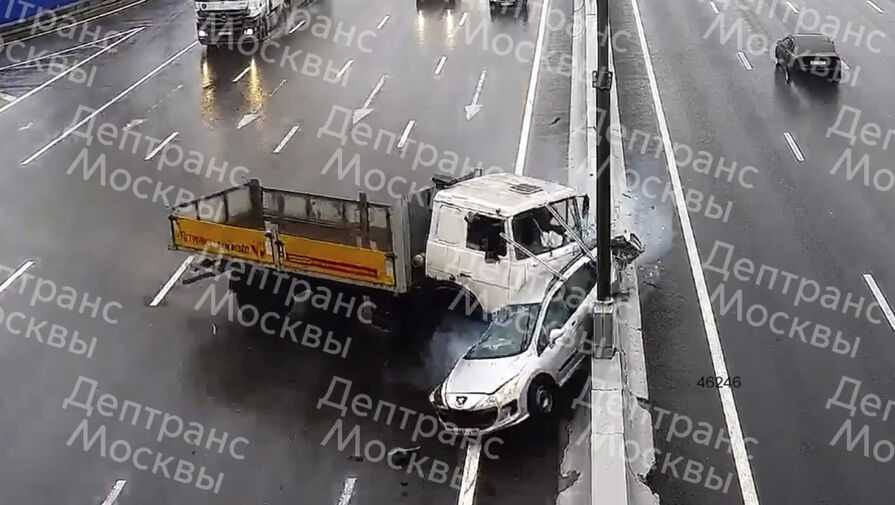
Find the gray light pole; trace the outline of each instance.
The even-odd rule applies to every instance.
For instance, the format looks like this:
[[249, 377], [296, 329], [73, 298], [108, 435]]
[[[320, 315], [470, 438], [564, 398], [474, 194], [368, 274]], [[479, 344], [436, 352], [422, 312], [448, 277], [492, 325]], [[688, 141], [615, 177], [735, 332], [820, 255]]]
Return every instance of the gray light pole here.
[[596, 218], [598, 258], [598, 269], [597, 302], [594, 308], [594, 336], [595, 342], [594, 355], [598, 358], [612, 358], [615, 353], [614, 324], [613, 319], [614, 307], [611, 289], [612, 282], [611, 229], [611, 203], [610, 143], [607, 133], [609, 129], [611, 97], [612, 73], [609, 69], [609, 25], [608, 0], [597, 0], [597, 17], [598, 69], [594, 71], [592, 77], [596, 95], [597, 132]]

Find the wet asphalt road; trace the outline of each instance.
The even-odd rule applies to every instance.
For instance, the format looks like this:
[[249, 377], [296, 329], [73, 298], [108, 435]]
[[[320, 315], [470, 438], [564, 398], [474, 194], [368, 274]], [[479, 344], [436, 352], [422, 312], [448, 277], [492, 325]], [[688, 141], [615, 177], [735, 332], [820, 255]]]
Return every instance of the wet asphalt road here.
[[[35, 280], [16, 282], [0, 295], [5, 325], [0, 332], [0, 452], [3, 462], [0, 503], [101, 503], [118, 478], [128, 481], [117, 503], [339, 503], [349, 486], [353, 503], [457, 503], [459, 491], [449, 485], [455, 471], [463, 472], [464, 450], [433, 438], [411, 441], [416, 416], [404, 427], [398, 409], [392, 422], [318, 405], [336, 375], [352, 382], [352, 393], [368, 393], [374, 401], [429, 413], [426, 396], [465, 346], [463, 327], [451, 321], [421, 321], [421, 334], [436, 328], [432, 338], [397, 342], [350, 319], [330, 314], [300, 313], [295, 316], [349, 349], [344, 358], [327, 352], [309, 336], [306, 345], [270, 336], [202, 302], [207, 288], [223, 295], [225, 278], [175, 286], [157, 308], [148, 304], [185, 258], [168, 250], [167, 206], [183, 196], [213, 192], [256, 176], [266, 185], [344, 196], [367, 190], [373, 199], [388, 202], [440, 171], [453, 171], [450, 152], [457, 154], [457, 174], [465, 164], [514, 170], [540, 9], [536, 4], [521, 12], [489, 10], [486, 2], [422, 3], [327, 0], [296, 7], [281, 21], [264, 58], [197, 47], [191, 3], [156, 0], [87, 23], [88, 34], [53, 33], [29, 39], [0, 60], [0, 91], [9, 96], [0, 115], [0, 202], [0, 263], [11, 270], [30, 259], [36, 261], [28, 273], [43, 279], [44, 290], [69, 288], [103, 299], [99, 315], [33, 299]], [[477, 490], [490, 503], [553, 503], [557, 490], [561, 426], [536, 426], [515, 429], [483, 456]], [[565, 181], [570, 80], [560, 72], [542, 71], [533, 116], [527, 173]], [[134, 422], [120, 407], [108, 416], [64, 403], [81, 377], [98, 382], [95, 402], [103, 393], [162, 412], [148, 430], [148, 409]], [[166, 413], [246, 440], [231, 451], [190, 445], [182, 437], [157, 440], [159, 424]], [[384, 83], [371, 101], [369, 137], [343, 141], [325, 132], [369, 97], [381, 78]], [[415, 468], [396, 470], [376, 458], [380, 443], [389, 448], [419, 444], [426, 461]], [[52, 325], [97, 341], [89, 358], [49, 345]], [[435, 145], [444, 165], [414, 160], [415, 144], [403, 152], [393, 145], [412, 121], [409, 139]], [[102, 426], [108, 444], [125, 440], [103, 456], [96, 445], [84, 452], [77, 430], [85, 418], [91, 435]], [[364, 458], [326, 434], [341, 426], [346, 438], [356, 426]], [[311, 32], [323, 17], [341, 22], [353, 38]], [[90, 140], [71, 128], [87, 115], [78, 108], [100, 109]], [[49, 68], [42, 60], [23, 64], [31, 47], [40, 54], [62, 53], [65, 67]], [[224, 473], [217, 495], [196, 488], [200, 466], [213, 478]], [[483, 108], [469, 121], [465, 114], [483, 70], [487, 72], [478, 102]], [[568, 37], [547, 31], [548, 50], [568, 54]], [[492, 50], [496, 39], [511, 40], [521, 59]], [[47, 84], [63, 69], [81, 64], [87, 78], [75, 73]], [[153, 152], [149, 137], [180, 147]], [[124, 458], [125, 447], [143, 452], [137, 464]], [[178, 475], [177, 460], [188, 461], [196, 470]], [[152, 467], [157, 458], [174, 457], [167, 470]], [[341, 151], [346, 171], [327, 164]], [[43, 329], [26, 338], [29, 321]], [[348, 161], [357, 155], [359, 169], [351, 173]], [[380, 129], [390, 132], [374, 147]], [[99, 124], [110, 125], [100, 142]], [[570, 17], [571, 3], [557, 6]], [[88, 386], [74, 400], [86, 400]], [[446, 466], [447, 484], [438, 480]]]
[[[892, 329], [878, 310], [856, 317], [852, 306], [844, 316], [845, 295], [871, 303], [874, 299], [863, 276], [871, 273], [884, 295], [893, 293], [891, 191], [877, 172], [891, 169], [891, 151], [856, 142], [853, 166], [835, 168], [849, 140], [829, 134], [843, 105], [861, 110], [861, 122], [877, 123], [884, 133], [895, 126], [891, 97], [892, 61], [895, 5], [882, 1], [880, 14], [867, 2], [806, 1], [792, 2], [638, 2], [672, 141], [680, 145], [677, 159], [684, 190], [692, 193], [690, 216], [702, 263], [722, 267], [725, 248], [711, 260], [716, 241], [734, 246], [729, 279], [709, 268], [704, 269], [718, 330], [729, 372], [743, 383], [733, 394], [747, 444], [759, 504], [890, 503], [894, 494], [887, 446], [895, 435], [892, 424], [867, 404], [867, 414], [827, 405], [845, 376], [863, 382], [858, 403], [865, 393], [879, 393], [883, 406], [895, 396]], [[638, 228], [649, 252], [639, 263], [644, 331], [659, 467], [649, 479], [665, 503], [744, 504], [736, 467], [724, 441], [716, 447], [717, 434], [725, 424], [717, 390], [697, 386], [700, 376], [715, 375], [673, 198], [661, 197], [668, 178], [664, 156], [653, 155], [661, 141], [655, 141], [647, 148], [627, 137], [626, 154], [635, 185], [631, 192]], [[840, 87], [797, 76], [788, 84], [763, 48], [797, 29], [799, 11], [804, 17], [801, 31], [819, 31], [819, 26], [838, 20], [837, 48], [851, 68]], [[613, 31], [631, 33], [615, 46], [623, 126], [656, 137], [659, 131], [630, 1], [614, 2], [611, 13]], [[854, 355], [835, 353], [831, 347], [838, 330], [848, 342], [861, 341]], [[870, 177], [878, 177], [879, 185], [865, 184], [861, 170], [850, 180], [846, 175], [866, 153]], [[802, 278], [820, 283], [823, 300], [806, 286], [809, 301], [794, 301]], [[731, 202], [729, 217], [709, 213], [697, 201], [711, 198], [723, 209]], [[714, 159], [709, 174], [703, 165], [686, 161], [689, 151], [695, 160], [702, 150]], [[814, 322], [832, 329], [829, 345], [823, 346], [823, 329], [812, 346]], [[736, 163], [735, 179], [714, 175], [722, 155], [726, 168]], [[803, 338], [788, 334], [795, 320], [812, 322]], [[863, 25], [864, 42], [843, 41], [847, 25], [856, 32]], [[706, 486], [710, 467], [719, 476], [727, 491]], [[769, 290], [770, 269], [757, 278], [762, 265], [779, 270], [775, 286]], [[783, 134], [790, 133], [805, 160], [800, 162]], [[847, 419], [853, 419], [853, 435], [837, 434]], [[742, 313], [728, 302], [741, 289]], [[847, 384], [838, 400], [848, 403], [853, 388]], [[784, 271], [797, 275], [784, 293]], [[868, 453], [858, 432], [868, 425]], [[757, 168], [739, 181], [739, 170], [747, 165]], [[883, 32], [867, 45], [866, 36], [875, 30]], [[736, 274], [732, 269], [741, 257], [746, 259]], [[848, 436], [855, 436], [851, 451], [845, 445]], [[742, 50], [749, 66], [736, 54]]]

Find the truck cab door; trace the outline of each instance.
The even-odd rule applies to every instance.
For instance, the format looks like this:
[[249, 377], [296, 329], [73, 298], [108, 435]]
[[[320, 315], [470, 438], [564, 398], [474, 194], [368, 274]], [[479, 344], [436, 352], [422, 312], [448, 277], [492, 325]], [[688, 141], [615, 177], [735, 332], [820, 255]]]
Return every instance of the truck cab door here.
[[448, 205], [441, 205], [433, 214], [433, 225], [427, 245], [426, 260], [426, 271], [428, 276], [437, 280], [445, 280], [458, 284], [475, 295], [485, 312], [490, 312], [504, 305], [509, 297], [510, 260], [507, 244], [500, 235], [508, 232], [507, 220], [479, 214]]

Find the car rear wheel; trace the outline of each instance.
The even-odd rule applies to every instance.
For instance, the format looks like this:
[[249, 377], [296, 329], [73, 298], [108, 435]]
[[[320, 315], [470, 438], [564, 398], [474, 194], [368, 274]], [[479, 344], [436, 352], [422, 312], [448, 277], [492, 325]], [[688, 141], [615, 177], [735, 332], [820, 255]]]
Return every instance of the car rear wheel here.
[[554, 413], [556, 409], [556, 398], [557, 389], [552, 380], [546, 377], [539, 377], [530, 385], [528, 393], [528, 409], [530, 414], [533, 418], [540, 419], [548, 417]]

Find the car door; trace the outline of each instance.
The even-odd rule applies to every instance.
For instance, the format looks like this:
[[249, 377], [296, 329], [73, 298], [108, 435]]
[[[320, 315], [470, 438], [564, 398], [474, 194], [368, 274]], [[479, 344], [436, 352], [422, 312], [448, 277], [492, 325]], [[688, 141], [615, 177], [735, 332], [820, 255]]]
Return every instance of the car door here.
[[[596, 283], [596, 271], [589, 261], [582, 261], [578, 268], [554, 291], [542, 311], [544, 315], [538, 330], [537, 350], [540, 367], [550, 373], [560, 383], [564, 381], [579, 360], [579, 350], [589, 331], [586, 324], [590, 310], [591, 294]], [[558, 339], [550, 338], [553, 329], [559, 329]]]

